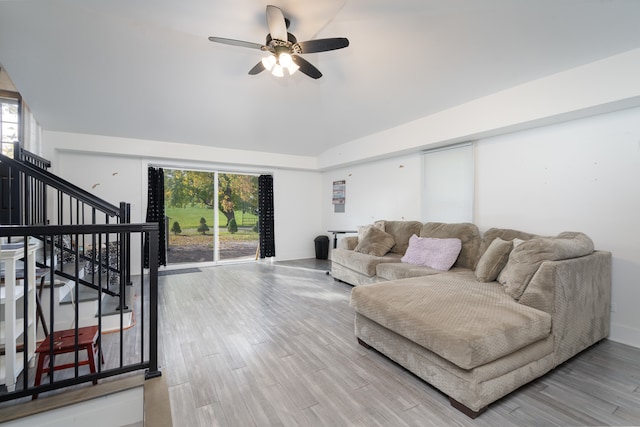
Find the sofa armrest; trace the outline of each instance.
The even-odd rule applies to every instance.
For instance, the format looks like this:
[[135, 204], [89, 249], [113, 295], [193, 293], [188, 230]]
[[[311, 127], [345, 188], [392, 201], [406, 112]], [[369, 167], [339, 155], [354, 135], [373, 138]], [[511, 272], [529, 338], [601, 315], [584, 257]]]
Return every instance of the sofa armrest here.
[[338, 240], [337, 248], [338, 246], [338, 248], [350, 250], [354, 250], [358, 243], [358, 237], [356, 236], [347, 236]]
[[611, 252], [597, 251], [586, 256], [559, 261], [547, 261], [543, 262], [520, 299], [520, 303], [548, 312], [552, 315], [552, 335], [554, 336], [555, 364], [558, 365], [591, 345], [608, 336], [610, 327], [611, 283], [612, 283]]

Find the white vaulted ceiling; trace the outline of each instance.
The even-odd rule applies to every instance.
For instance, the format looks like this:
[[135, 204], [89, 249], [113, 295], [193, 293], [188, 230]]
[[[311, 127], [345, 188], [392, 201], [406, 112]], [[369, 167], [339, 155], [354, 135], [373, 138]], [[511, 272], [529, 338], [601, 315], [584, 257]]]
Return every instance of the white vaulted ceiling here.
[[[255, 0], [42, 0], [0, 1], [0, 61], [45, 130], [124, 137], [317, 157], [326, 150], [507, 88], [640, 47], [640, 0], [275, 0], [271, 2]], [[290, 30], [300, 41], [314, 38], [347, 37], [352, 45], [343, 50], [305, 55], [325, 76], [315, 81], [300, 73], [279, 79], [265, 72], [253, 77], [246, 73], [263, 57], [260, 51], [208, 42], [210, 35], [263, 43], [266, 35], [265, 6], [270, 3], [280, 7], [291, 22]]]

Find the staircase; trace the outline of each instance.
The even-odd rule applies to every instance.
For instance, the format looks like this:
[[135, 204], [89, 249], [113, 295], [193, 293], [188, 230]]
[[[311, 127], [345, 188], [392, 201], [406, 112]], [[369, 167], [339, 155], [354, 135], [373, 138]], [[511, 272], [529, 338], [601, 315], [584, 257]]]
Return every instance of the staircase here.
[[[101, 313], [102, 319], [101, 330], [106, 334], [120, 329], [119, 297], [102, 294], [102, 306], [98, 307], [99, 296], [96, 290], [79, 285], [77, 294], [75, 280], [57, 277], [54, 281], [53, 292], [50, 291], [50, 280], [45, 279], [43, 292], [41, 298], [41, 305], [46, 319], [51, 318], [50, 305], [50, 300], [53, 299], [55, 315], [55, 325], [50, 325], [55, 330], [72, 328], [75, 323], [75, 311], [78, 310], [78, 327], [98, 325], [98, 319]], [[133, 317], [132, 304], [128, 304], [123, 310], [123, 327], [127, 329], [132, 326], [134, 321]], [[125, 287], [126, 301], [134, 302], [135, 294], [131, 286]], [[86, 274], [85, 269], [80, 269], [79, 277], [84, 279]]]
[[[49, 172], [50, 162], [17, 148], [15, 160], [0, 154], [0, 175], [4, 173], [0, 187], [0, 215], [5, 222], [0, 227], [1, 251], [12, 250], [11, 271], [7, 266], [8, 261], [2, 261], [2, 265], [13, 279], [0, 284], [12, 297], [9, 316], [1, 312], [7, 330], [11, 331], [11, 339], [0, 339], [9, 352], [0, 354], [0, 369], [8, 360], [15, 369], [0, 372], [0, 402], [71, 386], [147, 368], [146, 378], [159, 376], [157, 361], [157, 294], [158, 224], [130, 224], [130, 205], [124, 202], [115, 206]], [[119, 351], [109, 353], [120, 360], [110, 360], [103, 366], [98, 362], [89, 374], [77, 367], [83, 355], [79, 354], [78, 340], [72, 345], [71, 352], [76, 358], [63, 357], [66, 365], [75, 366], [74, 372], [59, 373], [57, 368], [40, 386], [35, 386], [33, 366], [37, 358], [44, 357], [42, 351], [48, 352], [49, 369], [56, 367], [54, 333], [78, 339], [78, 328], [97, 326], [99, 331], [92, 346], [104, 357], [102, 345], [119, 346]], [[131, 277], [131, 240], [138, 242], [139, 257], [149, 262], [136, 278], [137, 288], [141, 293], [141, 313], [137, 315], [132, 310], [135, 300]], [[46, 338], [50, 341], [45, 350], [35, 351]], [[125, 337], [127, 330], [135, 326], [136, 330]], [[11, 273], [14, 266], [20, 274]]]
[[[38, 255], [37, 267], [48, 268], [54, 265], [54, 292], [43, 292], [42, 305], [46, 318], [50, 318], [51, 310], [50, 300], [54, 300], [55, 328], [70, 328], [77, 322], [79, 327], [98, 325], [98, 317], [102, 317], [102, 331], [108, 332], [120, 327], [120, 299], [123, 298], [124, 327], [130, 327], [133, 315], [126, 301], [132, 301], [127, 288], [111, 290], [121, 273], [129, 285], [128, 263], [122, 264], [111, 262], [112, 258], [120, 259], [126, 256], [126, 241], [99, 242], [102, 249], [95, 256], [90, 249], [98, 244], [95, 237], [76, 236], [77, 243], [71, 234], [53, 237], [53, 245], [47, 245], [41, 237], [35, 236], [43, 241], [42, 249]], [[0, 163], [12, 176], [10, 189], [11, 195], [0, 194], [0, 200], [14, 201], [22, 199], [20, 206], [9, 206], [6, 210], [11, 213], [3, 217], [10, 218], [11, 224], [30, 225], [56, 224], [63, 225], [107, 224], [114, 219], [116, 223], [129, 223], [129, 205], [123, 202], [117, 207], [49, 172], [50, 162], [24, 150], [17, 149], [18, 159], [12, 159], [0, 154]], [[109, 273], [110, 277], [105, 281], [93, 276]], [[58, 256], [48, 257], [47, 246], [51, 246], [50, 251], [56, 252]], [[77, 273], [73, 268], [76, 256], [80, 259]], [[95, 284], [99, 281], [103, 292], [99, 292]], [[51, 286], [51, 276], [45, 282], [47, 287]], [[22, 193], [20, 197], [15, 197], [16, 192]], [[91, 271], [91, 266], [95, 267], [95, 274]]]

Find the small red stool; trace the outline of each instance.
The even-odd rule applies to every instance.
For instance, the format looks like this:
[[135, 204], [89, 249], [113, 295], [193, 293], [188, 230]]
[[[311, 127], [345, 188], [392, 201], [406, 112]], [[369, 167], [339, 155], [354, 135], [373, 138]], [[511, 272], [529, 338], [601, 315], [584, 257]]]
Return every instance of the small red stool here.
[[[96, 363], [98, 356], [98, 348], [97, 344], [98, 336], [98, 326], [90, 326], [88, 327], [78, 328], [78, 351], [87, 350], [87, 359], [79, 361], [77, 366], [89, 365], [90, 373], [96, 373]], [[62, 354], [75, 352], [75, 329], [56, 331], [53, 334], [53, 356]], [[39, 386], [41, 382], [41, 376], [46, 373], [50, 372], [49, 364], [50, 346], [50, 338], [48, 335], [35, 350], [38, 355], [38, 364], [35, 379], [34, 386]], [[54, 359], [54, 371], [72, 368], [76, 366], [75, 362], [58, 365], [55, 365]], [[33, 394], [33, 399], [37, 399], [37, 394]], [[97, 379], [92, 382], [97, 385]], [[101, 362], [104, 363], [103, 357]]]

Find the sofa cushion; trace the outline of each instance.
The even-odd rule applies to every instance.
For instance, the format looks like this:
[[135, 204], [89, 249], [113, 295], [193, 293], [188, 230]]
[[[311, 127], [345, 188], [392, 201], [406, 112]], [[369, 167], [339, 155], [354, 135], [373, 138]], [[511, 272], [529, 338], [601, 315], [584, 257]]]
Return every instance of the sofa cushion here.
[[454, 266], [471, 269], [475, 267], [478, 250], [481, 240], [479, 231], [476, 225], [471, 223], [454, 223], [450, 224], [446, 223], [428, 222], [422, 226], [419, 237], [444, 238], [457, 238], [461, 240], [462, 248]]
[[589, 237], [582, 233], [576, 232], [564, 232], [555, 237], [547, 238], [536, 238], [525, 241], [513, 249], [502, 273], [506, 278], [505, 291], [514, 299], [518, 300], [543, 261], [555, 261], [579, 257], [591, 254], [594, 250], [594, 243]]
[[[398, 263], [381, 263], [376, 266], [376, 276], [387, 281], [409, 278], [426, 276], [443, 273], [441, 271], [428, 267], [405, 263], [403, 261]], [[464, 269], [454, 267], [448, 271], [453, 272]]]
[[336, 247], [339, 248], [351, 250], [354, 250], [357, 245], [359, 240], [357, 236], [346, 236], [339, 239]]
[[[497, 277], [497, 281], [502, 285], [506, 285], [507, 281], [508, 270], [506, 267], [506, 263], [505, 265], [499, 273]], [[509, 241], [512, 243], [512, 248], [509, 254], [509, 257], [513, 249], [514, 249], [526, 240], [524, 240], [517, 238], [513, 238], [513, 239]], [[507, 262], [508, 264], [508, 260], [507, 258]]]
[[385, 231], [385, 222], [384, 220], [381, 220], [377, 221], [373, 222], [375, 223], [359, 226], [356, 228], [358, 235], [358, 239], [361, 240], [364, 238], [365, 233], [369, 228], [374, 227], [378, 228], [383, 231]]
[[495, 281], [500, 273], [507, 263], [509, 255], [513, 247], [513, 241], [506, 241], [498, 237], [496, 237], [481, 257], [476, 267], [475, 272], [476, 277], [479, 281], [484, 282]]
[[404, 255], [401, 260], [406, 263], [428, 267], [441, 271], [445, 271], [449, 270], [456, 260], [461, 250], [461, 241], [457, 238], [421, 238], [414, 234], [409, 240], [409, 245]]
[[372, 277], [376, 275], [376, 265], [383, 263], [400, 263], [401, 255], [390, 253], [382, 257], [378, 257], [344, 249], [337, 248], [337, 249], [332, 250], [331, 257], [332, 264], [338, 264], [351, 270], [369, 277]]
[[515, 239], [525, 240], [529, 240], [535, 237], [542, 237], [533, 234], [511, 229], [495, 228], [490, 228], [483, 234], [480, 245], [478, 256], [478, 261], [482, 256], [488, 248], [495, 238], [500, 238], [507, 241], [512, 241]]
[[381, 257], [388, 253], [395, 244], [393, 236], [376, 227], [370, 227], [364, 231], [362, 239], [358, 243], [354, 250], [361, 253]]
[[404, 255], [407, 249], [410, 237], [414, 234], [418, 235], [422, 226], [422, 223], [418, 221], [385, 221], [385, 231], [393, 236], [395, 241], [395, 245], [390, 252], [394, 253]]
[[477, 281], [472, 271], [467, 270], [460, 272], [448, 272], [430, 276], [379, 283], [352, 289], [350, 305], [360, 314], [424, 347], [464, 369], [470, 369], [483, 365], [549, 336], [551, 328], [551, 317], [548, 313], [517, 303], [503, 291], [502, 286], [495, 282], [483, 283]]

